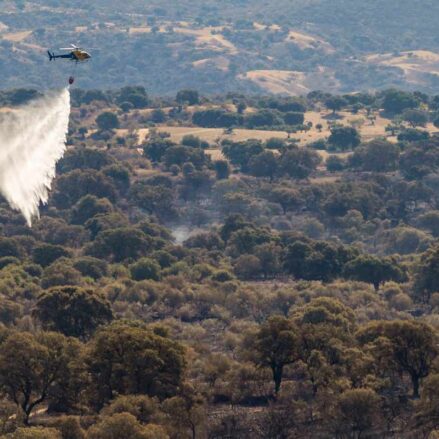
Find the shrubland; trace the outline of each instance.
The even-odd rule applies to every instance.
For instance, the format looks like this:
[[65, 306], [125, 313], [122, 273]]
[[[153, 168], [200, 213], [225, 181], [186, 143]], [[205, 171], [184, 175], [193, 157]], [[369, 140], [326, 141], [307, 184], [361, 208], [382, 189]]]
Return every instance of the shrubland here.
[[[229, 96], [207, 99], [184, 90], [174, 99], [155, 99], [147, 109], [162, 111], [169, 124], [198, 124], [202, 118], [232, 114], [233, 124], [222, 128], [234, 130], [247, 123], [237, 110], [240, 103], [258, 115], [260, 128], [292, 131], [286, 138], [223, 140], [212, 145], [193, 135], [178, 142], [159, 132], [164, 122], [140, 121], [134, 109], [123, 110], [120, 95], [146, 106], [144, 90], [136, 89], [114, 92], [75, 92], [68, 151], [59, 163], [49, 203], [41, 209], [41, 218], [31, 227], [2, 201], [0, 248], [0, 434], [6, 438], [201, 438], [430, 437], [438, 430], [435, 387], [439, 378], [438, 348], [439, 265], [437, 176], [439, 141], [432, 131], [422, 130], [427, 139], [376, 138], [364, 140], [358, 130], [337, 127], [319, 144], [333, 160], [325, 159], [320, 149], [295, 143], [294, 131], [304, 130], [302, 118], [285, 117], [292, 111], [302, 114], [327, 102], [328, 96], [316, 94], [299, 99]], [[410, 129], [401, 117], [408, 105], [436, 120], [436, 98], [393, 91], [376, 95], [345, 97], [340, 111], [356, 111], [353, 105], [363, 105], [361, 111], [386, 111], [402, 133]], [[139, 145], [129, 136], [129, 124], [136, 128], [149, 126], [149, 134]], [[208, 152], [214, 145], [224, 156], [216, 161]], [[193, 108], [202, 100], [207, 108]]]

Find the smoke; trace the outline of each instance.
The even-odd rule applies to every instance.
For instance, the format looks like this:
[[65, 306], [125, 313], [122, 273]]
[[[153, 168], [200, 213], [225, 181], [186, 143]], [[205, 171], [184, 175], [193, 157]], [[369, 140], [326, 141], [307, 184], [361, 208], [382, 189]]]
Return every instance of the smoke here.
[[39, 203], [47, 203], [51, 183], [55, 175], [55, 163], [64, 155], [70, 112], [70, 94], [68, 88], [60, 91], [49, 92], [43, 97], [37, 99], [13, 111], [4, 113], [0, 119], [0, 192], [6, 199], [13, 209], [21, 211], [30, 227], [32, 219], [39, 216]]
[[191, 233], [188, 227], [184, 226], [180, 226], [171, 230], [172, 235], [174, 238], [177, 244], [181, 244], [182, 243], [187, 239], [188, 239], [191, 234]]

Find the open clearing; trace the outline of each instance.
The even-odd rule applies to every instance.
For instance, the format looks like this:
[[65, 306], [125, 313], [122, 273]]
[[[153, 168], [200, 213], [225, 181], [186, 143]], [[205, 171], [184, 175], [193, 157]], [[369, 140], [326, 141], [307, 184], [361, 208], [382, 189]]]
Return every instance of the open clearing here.
[[[368, 118], [365, 113], [354, 114], [347, 112], [337, 112], [337, 119], [333, 119], [333, 115], [329, 110], [318, 112], [305, 112], [305, 123], [312, 122], [313, 126], [309, 131], [303, 131], [290, 134], [290, 138], [296, 141], [301, 147], [321, 139], [327, 139], [330, 134], [330, 125], [331, 121], [347, 126], [353, 126], [359, 130], [363, 141], [369, 141], [378, 137], [383, 137], [392, 142], [396, 142], [396, 137], [390, 136], [385, 130], [386, 126], [390, 124], [390, 120], [381, 116], [377, 113]], [[220, 141], [227, 139], [237, 142], [252, 139], [256, 139], [264, 142], [271, 138], [288, 139], [287, 131], [239, 129], [234, 129], [231, 134], [220, 128], [207, 128], [184, 126], [159, 126], [155, 128], [158, 132], [164, 132], [169, 134], [172, 141], [179, 143], [187, 135], [196, 136], [210, 144], [210, 148], [205, 151], [215, 160], [224, 158], [220, 149]], [[147, 129], [141, 129], [136, 131], [139, 137], [139, 145], [144, 142], [149, 132]], [[438, 132], [433, 124], [428, 124], [424, 129], [431, 133]], [[331, 154], [325, 151], [319, 151], [324, 161]], [[315, 127], [319, 124], [323, 126], [320, 130]], [[344, 157], [350, 154], [337, 154]]]
[[130, 34], [143, 33], [151, 33], [151, 27], [147, 26], [143, 26], [145, 27], [133, 27], [129, 28], [129, 32]]
[[218, 33], [212, 33], [222, 29], [223, 28], [208, 27], [200, 29], [194, 29], [183, 27], [175, 27], [173, 32], [194, 36], [195, 38], [195, 43], [198, 48], [205, 49], [210, 49], [210, 50], [223, 52], [225, 51], [232, 55], [237, 54], [238, 52], [237, 48], [229, 41], [222, 35]]
[[22, 42], [32, 34], [32, 31], [23, 31], [19, 32], [7, 33], [3, 35], [3, 39], [13, 42]]
[[[204, 151], [214, 160], [224, 159], [221, 149], [221, 141], [226, 140], [237, 142], [255, 139], [264, 142], [271, 138], [290, 139], [296, 142], [299, 146], [303, 147], [321, 139], [325, 140], [330, 136], [332, 124], [355, 127], [360, 133], [362, 140], [366, 142], [378, 137], [382, 137], [392, 142], [397, 142], [396, 137], [390, 136], [386, 128], [392, 121], [384, 117], [378, 112], [369, 115], [364, 111], [354, 114], [344, 111], [334, 114], [327, 109], [319, 111], [309, 111], [305, 113], [305, 124], [312, 122], [312, 126], [309, 130], [292, 133], [278, 130], [265, 130], [238, 128], [230, 132], [222, 128], [205, 128], [193, 126], [181, 126], [159, 125], [152, 129], [158, 133], [168, 133], [170, 140], [180, 144], [184, 136], [191, 135], [196, 136], [209, 143], [209, 148]], [[132, 119], [125, 127], [115, 130], [117, 136], [129, 138], [130, 134], [137, 136], [135, 143], [138, 147], [142, 146], [147, 140], [151, 132], [151, 128], [140, 128], [137, 119]], [[197, 105], [186, 108], [190, 112], [214, 107], [205, 105]], [[95, 118], [94, 114], [90, 116], [88, 126], [89, 130], [88, 137], [97, 130], [92, 128]], [[437, 133], [437, 128], [430, 122], [424, 129], [430, 133]], [[144, 116], [149, 114], [152, 110], [151, 108], [140, 110], [134, 110], [133, 115], [138, 113]], [[318, 151], [324, 161], [332, 154], [325, 151]], [[245, 110], [249, 113], [255, 112], [255, 108], [250, 107]], [[222, 107], [227, 108], [231, 111], [235, 111], [234, 105]], [[337, 153], [341, 157], [345, 157], [351, 153]], [[7, 107], [2, 111], [8, 111]]]
[[301, 50], [307, 49], [322, 50], [327, 53], [334, 53], [335, 49], [327, 42], [323, 40], [316, 37], [299, 32], [295, 31], [290, 31], [285, 41], [291, 42], [297, 45]]
[[311, 90], [303, 84], [306, 78], [303, 72], [276, 70], [253, 70], [239, 76], [240, 79], [246, 79], [255, 83], [263, 89], [275, 94], [290, 94], [297, 95], [306, 94]]
[[340, 177], [336, 175], [323, 175], [325, 176], [321, 176], [312, 178], [309, 179], [311, 184], [331, 184], [336, 182]]
[[[224, 139], [229, 139], [235, 141], [243, 141], [251, 138], [265, 141], [274, 137], [286, 139], [289, 134], [285, 131], [254, 130], [248, 129], [234, 129], [231, 134], [227, 134], [223, 128], [207, 128], [184, 126], [158, 126], [156, 131], [169, 133], [172, 141], [180, 142], [185, 135], [192, 135], [197, 136], [213, 145]], [[363, 112], [356, 115], [348, 112], [338, 112], [338, 118], [334, 122], [348, 126], [354, 126], [360, 131], [362, 138], [366, 141], [376, 137], [383, 136], [388, 137], [385, 128], [391, 121], [376, 114], [373, 120], [368, 118]], [[330, 124], [332, 115], [330, 111], [324, 111], [320, 112], [305, 112], [305, 124], [312, 121], [313, 127], [308, 131], [304, 131], [291, 133], [290, 137], [303, 145], [321, 139], [327, 138], [330, 134]], [[430, 131], [436, 131], [433, 125], [429, 124], [426, 128]], [[318, 130], [315, 126], [322, 125], [322, 129]]]
[[[146, 128], [142, 128], [134, 130], [134, 132], [137, 136], [137, 145], [140, 146], [144, 143], [149, 134], [150, 129]], [[115, 131], [117, 136], [122, 137], [127, 137], [131, 131], [127, 129], [116, 129]], [[95, 131], [91, 130], [88, 135], [90, 135]]]
[[238, 129], [234, 129], [231, 134], [226, 134], [223, 128], [211, 128], [189, 127], [177, 127], [163, 126], [157, 128], [157, 131], [162, 132], [166, 132], [170, 134], [173, 141], [180, 142], [184, 136], [189, 135], [199, 136], [197, 137], [208, 142], [212, 145], [217, 144], [220, 140], [227, 139], [235, 141], [244, 141], [248, 139], [255, 139], [265, 141], [272, 137], [287, 138], [287, 133], [284, 131], [270, 131], [260, 130]]
[[199, 60], [192, 63], [192, 65], [196, 68], [203, 68], [211, 66], [216, 68], [219, 70], [227, 71], [230, 63], [230, 60], [223, 56], [217, 56], [219, 57], [208, 58]]
[[434, 52], [423, 50], [416, 50], [418, 51], [402, 52], [396, 55], [388, 53], [386, 54], [377, 54], [366, 57], [366, 61], [370, 63], [388, 66], [398, 68], [403, 71], [406, 81], [413, 83], [421, 83], [428, 79], [428, 75], [439, 75], [439, 54]]
[[257, 30], [262, 31], [266, 30], [275, 31], [280, 31], [282, 27], [276, 24], [266, 25], [258, 22], [254, 22], [253, 25], [254, 29]]
[[306, 94], [312, 90], [323, 88], [329, 91], [335, 91], [340, 86], [334, 76], [334, 72], [329, 69], [320, 66], [314, 72], [305, 72], [282, 70], [257, 70], [249, 71], [244, 74], [239, 75], [238, 78], [242, 80], [248, 80], [256, 84], [263, 90], [275, 94], [279, 94], [293, 96], [297, 96]]
[[[230, 55], [236, 55], [238, 52], [237, 48], [220, 33], [223, 29], [223, 27], [215, 27], [193, 28], [189, 26], [189, 23], [179, 22], [177, 27], [172, 25], [175, 23], [168, 23], [168, 26], [164, 25], [159, 26], [156, 30], [160, 33], [166, 33], [172, 28], [173, 32], [194, 37], [195, 39], [195, 48], [198, 49], [211, 50], [215, 52], [219, 52], [226, 53]], [[129, 33], [134, 34], [151, 33], [154, 29], [150, 26], [129, 27]], [[200, 62], [209, 60], [211, 58], [204, 60], [200, 60]], [[224, 61], [222, 61], [222, 68], [224, 65]], [[228, 67], [229, 60], [226, 60]]]

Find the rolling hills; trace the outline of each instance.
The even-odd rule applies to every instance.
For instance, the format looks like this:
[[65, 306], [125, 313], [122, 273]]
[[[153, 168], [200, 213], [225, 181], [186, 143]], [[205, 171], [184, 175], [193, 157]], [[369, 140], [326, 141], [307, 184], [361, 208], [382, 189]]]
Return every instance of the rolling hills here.
[[[229, 92], [299, 94], [318, 88], [331, 92], [347, 92], [393, 87], [435, 93], [439, 82], [435, 58], [439, 57], [439, 39], [435, 32], [439, 6], [430, 0], [381, 2], [308, 0], [304, 2], [277, 0], [267, 3], [262, 1], [226, 0], [219, 5], [212, 1], [152, 1], [147, 3], [131, 0], [117, 5], [111, 1], [98, 1], [90, 5], [84, 0], [3, 1], [0, 16], [0, 69], [2, 73], [2, 88], [26, 86], [52, 88], [63, 84], [67, 76], [74, 74], [83, 88], [114, 88], [135, 83], [146, 86], [152, 94], [172, 94], [180, 89], [190, 87], [209, 94]], [[93, 48], [94, 59], [90, 64], [75, 67], [66, 63], [48, 64], [44, 54], [47, 48], [55, 49], [71, 42]]]

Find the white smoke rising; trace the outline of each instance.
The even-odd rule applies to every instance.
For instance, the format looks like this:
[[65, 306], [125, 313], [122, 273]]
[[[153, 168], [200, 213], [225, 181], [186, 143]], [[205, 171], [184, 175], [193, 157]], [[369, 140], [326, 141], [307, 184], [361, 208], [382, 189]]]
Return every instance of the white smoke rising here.
[[191, 233], [188, 227], [184, 226], [180, 226], [171, 230], [172, 235], [174, 238], [177, 244], [180, 244], [190, 237]]
[[3, 114], [0, 120], [0, 192], [6, 199], [12, 208], [21, 211], [30, 227], [32, 219], [39, 216], [38, 209], [40, 202], [47, 203], [51, 183], [55, 175], [55, 163], [64, 155], [70, 112], [70, 94], [68, 89], [54, 92], [49, 92], [43, 97], [35, 100], [14, 111]]

